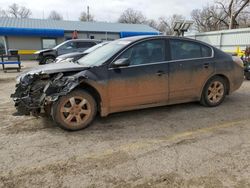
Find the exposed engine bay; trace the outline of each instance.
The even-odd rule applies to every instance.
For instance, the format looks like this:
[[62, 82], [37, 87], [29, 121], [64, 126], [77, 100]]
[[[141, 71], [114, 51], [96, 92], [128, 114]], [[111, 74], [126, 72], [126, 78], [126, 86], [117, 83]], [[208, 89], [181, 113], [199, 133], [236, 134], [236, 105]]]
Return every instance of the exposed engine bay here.
[[44, 112], [45, 107], [58, 100], [59, 96], [65, 95], [71, 91], [80, 84], [83, 80], [87, 78], [86, 71], [82, 71], [72, 75], [62, 73], [50, 74], [44, 73], [26, 74], [22, 77], [17, 78], [18, 83], [17, 84], [15, 93], [11, 95], [15, 103], [15, 108], [16, 106], [19, 115], [30, 115], [30, 113], [37, 115]]

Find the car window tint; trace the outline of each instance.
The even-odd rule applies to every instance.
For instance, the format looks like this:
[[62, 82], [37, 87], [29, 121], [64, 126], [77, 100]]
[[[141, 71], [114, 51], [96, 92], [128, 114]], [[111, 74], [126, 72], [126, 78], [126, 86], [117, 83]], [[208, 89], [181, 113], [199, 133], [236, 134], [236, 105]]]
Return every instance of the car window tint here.
[[136, 65], [152, 63], [159, 62], [163, 62], [165, 59], [165, 54], [164, 52], [165, 44], [164, 40], [152, 40], [148, 41], [142, 42], [133, 46], [124, 52], [118, 59], [127, 58], [130, 60], [130, 65]]
[[210, 48], [206, 46], [202, 45], [202, 57], [211, 57], [212, 56], [212, 52], [211, 48]]
[[89, 48], [97, 44], [93, 42], [78, 42], [77, 45], [78, 48]]
[[76, 48], [76, 43], [74, 42], [68, 42], [66, 43], [59, 48], [61, 49], [69, 49]]
[[179, 40], [170, 40], [171, 55], [172, 59], [173, 60], [190, 59], [195, 58], [210, 57], [212, 53], [211, 49], [208, 47], [201, 44], [189, 41]]

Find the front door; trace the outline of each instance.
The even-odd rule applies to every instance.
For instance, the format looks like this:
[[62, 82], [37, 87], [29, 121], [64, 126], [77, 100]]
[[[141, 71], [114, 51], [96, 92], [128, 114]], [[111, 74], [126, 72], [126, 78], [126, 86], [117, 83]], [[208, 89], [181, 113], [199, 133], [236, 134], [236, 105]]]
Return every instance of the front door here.
[[179, 39], [171, 39], [170, 42], [171, 60], [169, 63], [169, 95], [169, 99], [170, 103], [174, 103], [184, 101], [192, 101], [200, 99], [200, 94], [203, 88], [204, 84], [214, 71], [214, 63], [212, 55], [213, 55], [211, 48], [200, 43], [187, 40]]
[[76, 42], [70, 41], [67, 42], [61, 46], [57, 49], [58, 56], [61, 55], [69, 53], [76, 52], [77, 50], [76, 46]]
[[128, 67], [114, 68], [109, 68], [109, 91], [109, 105], [112, 111], [119, 111], [124, 108], [130, 108], [128, 107], [136, 108], [136, 106], [146, 105], [155, 103], [164, 102], [168, 102], [168, 64], [165, 57], [165, 40], [158, 39], [156, 40], [150, 40], [141, 42], [136, 44], [129, 48], [116, 59], [128, 58], [130, 60], [130, 64]]

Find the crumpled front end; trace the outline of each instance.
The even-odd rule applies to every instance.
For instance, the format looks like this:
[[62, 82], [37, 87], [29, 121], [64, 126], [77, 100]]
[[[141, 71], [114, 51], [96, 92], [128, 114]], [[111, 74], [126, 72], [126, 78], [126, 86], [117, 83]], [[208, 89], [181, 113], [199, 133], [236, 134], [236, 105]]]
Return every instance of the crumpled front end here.
[[11, 95], [15, 103], [15, 106], [17, 110], [19, 115], [28, 115], [32, 114], [37, 116], [41, 113], [43, 113], [47, 106], [58, 100], [59, 96], [65, 95], [71, 91], [81, 83], [86, 77], [79, 73], [70, 76], [66, 76], [65, 77], [63, 73], [59, 73], [52, 75], [41, 73], [37, 74], [27, 74], [23, 77], [22, 77], [16, 87], [15, 93]]

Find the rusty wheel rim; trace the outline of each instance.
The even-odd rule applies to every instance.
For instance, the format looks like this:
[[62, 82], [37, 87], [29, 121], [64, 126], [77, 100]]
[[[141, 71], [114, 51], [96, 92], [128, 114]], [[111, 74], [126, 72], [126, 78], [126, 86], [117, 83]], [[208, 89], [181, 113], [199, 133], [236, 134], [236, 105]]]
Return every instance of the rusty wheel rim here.
[[90, 104], [85, 98], [81, 97], [77, 96], [79, 97], [72, 97], [68, 99], [61, 105], [60, 112], [61, 116], [63, 121], [70, 126], [76, 126], [84, 124], [88, 119], [91, 113], [91, 108]]
[[212, 103], [214, 104], [220, 102], [221, 98], [222, 99], [224, 95], [224, 86], [221, 82], [217, 81], [215, 81], [211, 83], [208, 89], [208, 100]]

